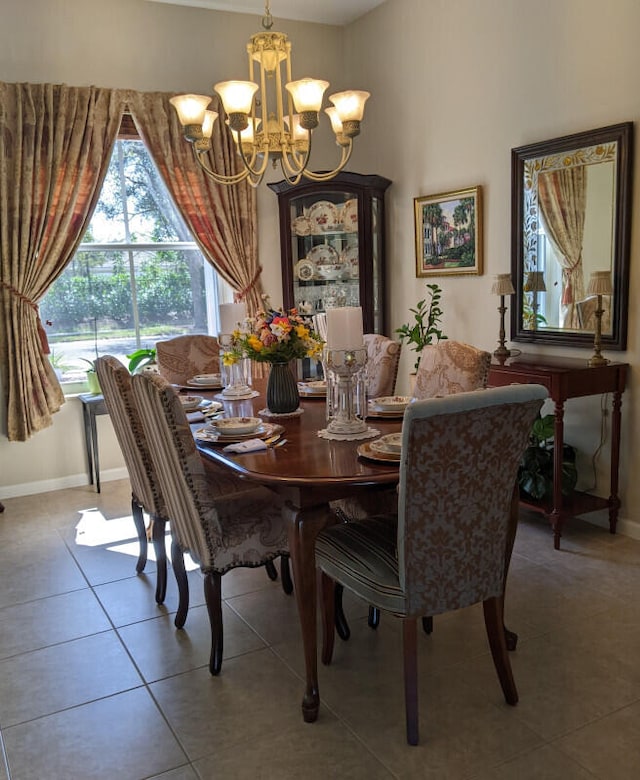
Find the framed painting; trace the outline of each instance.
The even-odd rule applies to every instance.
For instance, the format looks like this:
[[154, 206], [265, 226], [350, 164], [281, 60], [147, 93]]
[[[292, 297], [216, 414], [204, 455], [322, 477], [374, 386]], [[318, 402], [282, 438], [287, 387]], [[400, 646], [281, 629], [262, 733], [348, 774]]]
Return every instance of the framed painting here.
[[470, 274], [482, 274], [482, 205], [480, 185], [472, 188], [446, 193], [414, 198], [416, 254], [416, 277]]

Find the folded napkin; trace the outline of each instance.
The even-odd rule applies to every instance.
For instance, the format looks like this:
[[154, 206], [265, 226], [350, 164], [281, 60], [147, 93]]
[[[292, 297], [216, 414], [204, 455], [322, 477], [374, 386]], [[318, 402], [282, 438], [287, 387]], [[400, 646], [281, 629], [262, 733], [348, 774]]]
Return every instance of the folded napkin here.
[[194, 423], [204, 421], [205, 417], [203, 413], [199, 411], [190, 412], [186, 413], [186, 416], [189, 423]]
[[225, 452], [240, 453], [244, 453], [265, 450], [268, 448], [267, 444], [261, 439], [251, 439], [228, 445], [223, 448]]

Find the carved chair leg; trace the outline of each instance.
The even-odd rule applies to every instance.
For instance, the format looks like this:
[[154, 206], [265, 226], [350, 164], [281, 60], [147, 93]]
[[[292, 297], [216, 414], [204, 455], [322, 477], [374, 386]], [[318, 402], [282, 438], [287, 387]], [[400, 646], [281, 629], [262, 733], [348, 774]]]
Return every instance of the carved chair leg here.
[[290, 570], [290, 560], [289, 555], [283, 555], [280, 562], [281, 566], [281, 570], [280, 572], [281, 576], [282, 588], [285, 594], [291, 595], [293, 591], [293, 582]]
[[407, 742], [411, 745], [417, 745], [419, 740], [418, 701], [417, 674], [417, 618], [403, 618], [403, 645], [406, 728]]
[[334, 611], [335, 603], [335, 587], [336, 583], [326, 573], [322, 571], [320, 580], [321, 596], [321, 614], [323, 631], [322, 660], [323, 664], [328, 665], [331, 663], [334, 645], [334, 637], [335, 615]]
[[211, 633], [211, 650], [209, 666], [210, 673], [215, 676], [219, 674], [222, 665], [223, 647], [222, 599], [221, 594], [221, 575], [217, 573], [209, 573], [205, 575], [204, 584], [204, 592], [209, 616]]
[[334, 604], [335, 628], [338, 635], [343, 641], [347, 641], [350, 637], [350, 629], [343, 608], [343, 593], [344, 589], [341, 583], [335, 583], [334, 594]]
[[184, 556], [182, 551], [175, 539], [172, 539], [171, 552], [171, 559], [179, 595], [178, 607], [174, 621], [175, 628], [182, 628], [185, 624], [189, 606], [189, 587], [187, 575], [184, 562]]
[[368, 620], [368, 624], [372, 629], [376, 629], [379, 625], [380, 619], [380, 610], [375, 607], [370, 605], [369, 608]]
[[158, 604], [163, 604], [166, 595], [167, 581], [167, 563], [165, 541], [165, 520], [155, 515], [152, 518], [152, 538], [156, 559], [157, 576], [156, 593], [155, 597]]
[[132, 495], [131, 505], [132, 511], [132, 515], [139, 543], [139, 553], [136, 565], [136, 572], [140, 573], [144, 570], [147, 560], [148, 543], [142, 507], [134, 495]]
[[506, 702], [511, 705], [515, 705], [518, 701], [518, 694], [513, 676], [505, 638], [505, 633], [503, 623], [503, 597], [495, 597], [483, 601], [483, 607], [486, 631], [495, 667]]
[[277, 580], [278, 574], [275, 566], [272, 560], [265, 562], [265, 568], [268, 576], [271, 581]]

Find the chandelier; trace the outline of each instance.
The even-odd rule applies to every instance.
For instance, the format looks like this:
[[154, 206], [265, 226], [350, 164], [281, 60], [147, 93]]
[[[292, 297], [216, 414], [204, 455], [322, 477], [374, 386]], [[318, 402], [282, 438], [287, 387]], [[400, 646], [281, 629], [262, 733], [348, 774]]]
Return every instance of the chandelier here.
[[262, 25], [263, 31], [252, 36], [246, 47], [249, 59], [249, 81], [221, 81], [213, 86], [221, 99], [230, 129], [243, 165], [243, 170], [234, 175], [224, 175], [213, 170], [207, 165], [205, 153], [211, 148], [211, 136], [218, 113], [207, 109], [212, 97], [192, 94], [176, 96], [170, 100], [177, 112], [186, 139], [192, 144], [197, 161], [207, 175], [218, 183], [232, 185], [247, 179], [256, 188], [263, 179], [270, 159], [274, 168], [279, 163], [286, 179], [292, 184], [298, 183], [303, 176], [314, 181], [328, 181], [345, 167], [351, 155], [354, 138], [359, 134], [368, 92], [355, 90], [339, 92], [329, 96], [332, 106], [325, 108], [341, 154], [338, 164], [332, 171], [319, 173], [309, 170], [313, 130], [318, 126], [324, 93], [330, 84], [326, 81], [307, 78], [291, 81], [291, 44], [285, 34], [271, 31], [273, 20], [267, 0]]

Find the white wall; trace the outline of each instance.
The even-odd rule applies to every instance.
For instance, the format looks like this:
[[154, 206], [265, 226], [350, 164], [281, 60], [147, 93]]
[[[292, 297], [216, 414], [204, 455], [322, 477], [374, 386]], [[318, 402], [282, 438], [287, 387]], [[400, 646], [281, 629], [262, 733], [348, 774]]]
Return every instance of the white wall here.
[[[481, 185], [484, 197], [484, 275], [439, 279], [444, 291], [445, 331], [449, 336], [494, 350], [498, 331], [497, 303], [490, 294], [492, 275], [510, 270], [510, 148], [640, 117], [638, 95], [640, 4], [635, 0], [610, 0], [604, 13], [600, 0], [389, 0], [345, 30], [289, 22], [276, 25], [292, 36], [295, 75], [322, 75], [338, 89], [351, 85], [373, 92], [350, 169], [384, 175], [394, 182], [388, 193], [388, 290], [391, 329], [401, 325], [424, 287], [414, 276], [413, 197]], [[0, 78], [7, 81], [60, 81], [150, 89], [209, 91], [214, 80], [244, 72], [243, 41], [259, 27], [257, 18], [149, 3], [139, 0], [56, 0], [16, 4], [1, 0], [5, 6], [0, 34]], [[633, 447], [640, 425], [640, 405], [635, 389], [640, 361], [634, 294], [640, 286], [637, 259], [640, 239], [636, 228], [632, 235], [628, 352], [608, 355], [631, 363], [629, 386], [623, 398], [624, 422], [621, 477], [621, 530], [640, 535], [640, 483], [632, 478], [640, 464]], [[599, 441], [601, 399], [582, 399], [566, 404], [567, 439], [579, 447], [583, 484], [592, 482], [588, 461]], [[279, 297], [279, 259], [275, 196], [263, 187], [259, 193], [261, 259], [269, 292]], [[11, 463], [26, 480], [45, 434], [38, 435], [31, 444], [11, 445], [0, 438], [0, 498], [6, 467]], [[633, 222], [636, 227], [640, 210], [638, 157], [636, 153]], [[598, 470], [597, 491], [607, 495], [606, 458], [603, 454]], [[412, 361], [407, 350], [399, 375], [405, 377]], [[584, 350], [559, 350], [567, 355], [588, 358]]]
[[[640, 4], [635, 0], [611, 0], [604, 10], [600, 0], [389, 0], [347, 29], [345, 43], [346, 69], [353, 83], [366, 79], [373, 94], [353, 164], [356, 169], [370, 169], [395, 181], [388, 192], [389, 224], [388, 259], [393, 269], [388, 290], [391, 329], [407, 321], [407, 309], [424, 289], [414, 270], [413, 197], [482, 185], [484, 198], [484, 276], [435, 278], [443, 287], [444, 329], [447, 335], [492, 350], [496, 347], [498, 324], [497, 303], [490, 294], [493, 274], [510, 271], [511, 201], [510, 148], [625, 121], [637, 121], [640, 115], [636, 81], [640, 66], [637, 32], [640, 27]], [[640, 402], [636, 390], [640, 352], [635, 296], [640, 286], [639, 260], [640, 162], [635, 154], [628, 352], [607, 355], [632, 364], [624, 400], [621, 479], [621, 529], [640, 535], [640, 483], [632, 478], [640, 468], [640, 455], [634, 447], [640, 428]], [[598, 446], [600, 429], [600, 398], [567, 402], [565, 438], [579, 447], [583, 486], [594, 484], [589, 459]], [[606, 445], [598, 466], [597, 493], [608, 496], [608, 449]], [[589, 351], [539, 348], [541, 352], [588, 358]], [[405, 351], [399, 376], [407, 375], [412, 356]]]

